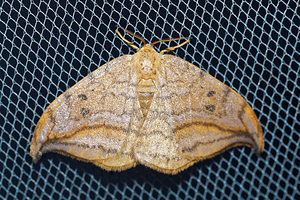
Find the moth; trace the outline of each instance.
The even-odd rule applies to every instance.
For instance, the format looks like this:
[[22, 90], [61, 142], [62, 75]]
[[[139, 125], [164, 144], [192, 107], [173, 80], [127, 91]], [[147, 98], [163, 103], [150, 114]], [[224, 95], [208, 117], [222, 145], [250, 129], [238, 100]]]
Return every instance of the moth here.
[[[105, 64], [93, 72], [62, 94], [49, 105], [38, 122], [31, 141], [30, 154], [35, 164], [45, 152], [56, 152], [83, 161], [92, 163], [106, 170], [121, 171], [141, 164], [163, 173], [170, 174], [176, 174], [199, 161], [213, 157], [233, 147], [242, 145], [250, 147], [257, 152], [262, 152], [264, 148], [263, 134], [262, 129], [254, 112], [248, 104], [239, 94], [210, 75], [192, 64], [178, 57], [164, 53], [181, 47], [190, 41], [186, 38], [181, 38], [158, 41], [148, 45], [143, 39], [120, 27], [128, 33], [139, 39], [144, 43], [143, 47], [139, 48], [131, 42], [125, 39], [117, 28], [116, 33], [126, 42], [138, 51], [133, 55], [123, 55]], [[157, 53], [153, 47], [156, 43], [183, 39], [187, 40], [176, 47], [170, 47]]]

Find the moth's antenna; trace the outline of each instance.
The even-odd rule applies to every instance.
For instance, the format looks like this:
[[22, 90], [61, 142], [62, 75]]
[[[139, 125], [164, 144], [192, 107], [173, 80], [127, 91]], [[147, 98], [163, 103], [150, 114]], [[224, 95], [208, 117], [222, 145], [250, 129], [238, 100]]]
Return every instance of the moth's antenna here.
[[[134, 48], [135, 49], [139, 50], [139, 48], [131, 42], [124, 38], [118, 30], [119, 29], [116, 29], [116, 33], [121, 37], [121, 39], [128, 43], [128, 45]], [[118, 28], [120, 28], [128, 33], [134, 37], [138, 38], [140, 40], [144, 43], [145, 46], [146, 44], [145, 40], [141, 38], [142, 37], [136, 35], [120, 26], [117, 25]]]
[[184, 45], [188, 43], [189, 42], [191, 41], [189, 40], [193, 38], [191, 37], [185, 37], [183, 38], [179, 38], [169, 39], [165, 39], [158, 41], [155, 42], [151, 44], [152, 48], [155, 44], [162, 42], [166, 42], [178, 40], [182, 40], [185, 39], [186, 41], [178, 45], [173, 47], [169, 47], [161, 51], [160, 50], [160, 54], [162, 54], [168, 51], [171, 51]]

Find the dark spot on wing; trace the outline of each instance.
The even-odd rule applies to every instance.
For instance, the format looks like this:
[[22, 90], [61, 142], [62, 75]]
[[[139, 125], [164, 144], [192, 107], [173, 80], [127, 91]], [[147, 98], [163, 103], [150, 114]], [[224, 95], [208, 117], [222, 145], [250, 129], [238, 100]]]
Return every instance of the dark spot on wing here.
[[207, 95], [209, 97], [214, 96], [212, 95], [217, 94], [215, 93], [217, 92], [212, 90], [208, 92]]
[[221, 99], [222, 103], [222, 104], [226, 104], [226, 103], [228, 99], [229, 93], [231, 92], [229, 88], [226, 88], [222, 97], [222, 101]]
[[205, 75], [205, 73], [200, 70], [198, 71], [200, 78], [203, 78]]
[[209, 110], [207, 111], [213, 112], [215, 109], [215, 105], [208, 104], [210, 105], [205, 105], [206, 110]]
[[71, 96], [68, 92], [65, 92], [64, 96], [66, 100], [69, 100]]
[[89, 109], [87, 108], [81, 108], [80, 112], [81, 116], [82, 114], [84, 118], [89, 112]]
[[79, 94], [78, 97], [79, 98], [83, 100], [87, 100], [88, 99], [86, 95], [84, 94]]
[[71, 99], [71, 95], [67, 92], [66, 91], [64, 95], [65, 99], [65, 103], [69, 106], [70, 106]]

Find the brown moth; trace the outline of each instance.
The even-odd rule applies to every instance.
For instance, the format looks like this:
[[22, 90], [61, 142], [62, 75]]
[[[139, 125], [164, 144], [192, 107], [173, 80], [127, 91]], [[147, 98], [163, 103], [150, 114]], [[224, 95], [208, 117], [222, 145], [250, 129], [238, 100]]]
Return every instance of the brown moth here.
[[169, 174], [176, 174], [201, 160], [210, 158], [236, 146], [244, 145], [252, 148], [257, 152], [263, 152], [264, 144], [262, 129], [254, 112], [244, 99], [233, 90], [202, 70], [181, 58], [163, 53], [179, 47], [189, 42], [188, 40], [178, 46], [167, 48], [159, 53], [154, 50], [153, 45], [157, 43], [171, 40], [164, 40], [149, 44], [139, 37], [127, 32], [144, 42], [144, 46], [140, 49], [127, 40], [116, 30], [119, 36], [138, 52], [133, 55], [124, 55], [109, 62], [93, 72], [62, 94], [48, 106], [37, 124], [31, 141], [30, 154], [36, 163], [44, 153], [52, 151], [84, 161], [92, 163], [106, 170], [121, 171], [141, 164], [161, 172]]

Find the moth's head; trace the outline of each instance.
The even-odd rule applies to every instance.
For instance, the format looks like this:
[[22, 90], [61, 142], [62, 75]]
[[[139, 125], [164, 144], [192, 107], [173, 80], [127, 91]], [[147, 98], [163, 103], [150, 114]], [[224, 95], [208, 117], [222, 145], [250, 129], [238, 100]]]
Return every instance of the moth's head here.
[[155, 51], [153, 47], [153, 45], [149, 44], [145, 44], [142, 48], [137, 51]]

